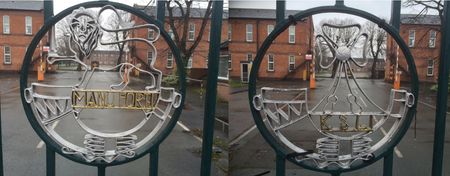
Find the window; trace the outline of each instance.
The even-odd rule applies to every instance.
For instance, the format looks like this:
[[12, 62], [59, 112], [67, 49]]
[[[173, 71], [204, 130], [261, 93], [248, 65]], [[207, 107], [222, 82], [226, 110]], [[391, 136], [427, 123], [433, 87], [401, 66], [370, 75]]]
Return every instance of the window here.
[[168, 33], [172, 40], [176, 39], [175, 38], [174, 33], [172, 29], [171, 28], [168, 32]]
[[427, 76], [433, 76], [434, 70], [434, 61], [431, 59], [427, 61]]
[[274, 29], [274, 25], [269, 25], [271, 24], [267, 25], [267, 35], [269, 35]]
[[232, 70], [232, 62], [231, 55], [229, 55], [228, 60], [228, 70]]
[[291, 55], [289, 57], [289, 69], [288, 67], [290, 73], [292, 71], [295, 69], [295, 56]]
[[415, 30], [409, 30], [409, 47], [414, 47], [415, 39]]
[[218, 78], [224, 80], [228, 80], [229, 76], [228, 65], [229, 59], [229, 55], [221, 55], [219, 59], [219, 65], [218, 74]]
[[295, 43], [295, 26], [291, 25], [290, 27], [289, 25], [289, 43]]
[[193, 56], [191, 55], [188, 60], [187, 63], [186, 68], [190, 69], [191, 67], [192, 69], [193, 61]]
[[432, 48], [436, 47], [435, 46], [436, 38], [436, 31], [430, 31], [429, 43], [429, 47]]
[[10, 32], [10, 20], [9, 16], [5, 15], [3, 17], [3, 33], [5, 34], [9, 34]]
[[150, 40], [154, 40], [155, 38], [155, 33], [154, 29], [148, 29], [148, 37], [146, 37]]
[[247, 60], [248, 62], [252, 62], [253, 58], [252, 53], [248, 53], [247, 56]]
[[228, 40], [231, 41], [232, 35], [232, 29], [231, 24], [228, 24], [228, 34], [227, 34], [228, 36]]
[[147, 54], [148, 64], [150, 65], [153, 59], [153, 51], [149, 51]]
[[173, 68], [173, 56], [172, 52], [168, 52], [167, 59], [166, 67], [169, 68]]
[[191, 23], [189, 25], [188, 40], [193, 41], [195, 37], [195, 24]]
[[11, 64], [11, 50], [10, 46], [4, 46], [4, 64]]
[[271, 54], [269, 54], [268, 57], [268, 66], [267, 70], [270, 71], [274, 71], [274, 56]]
[[246, 24], [246, 41], [248, 42], [252, 42], [253, 40], [253, 25], [251, 24]]
[[30, 35], [32, 34], [32, 17], [30, 16], [26, 16], [25, 19], [25, 34]]

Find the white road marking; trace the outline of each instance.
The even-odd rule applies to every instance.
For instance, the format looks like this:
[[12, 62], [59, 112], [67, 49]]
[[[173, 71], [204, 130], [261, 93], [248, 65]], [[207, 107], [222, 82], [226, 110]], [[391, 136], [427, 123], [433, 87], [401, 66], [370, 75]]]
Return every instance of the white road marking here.
[[[185, 125], [180, 121], [178, 121], [177, 124], [178, 125], [182, 128], [183, 128], [183, 131], [187, 132], [191, 132], [191, 130]], [[192, 136], [200, 142], [202, 143], [202, 138], [199, 137], [193, 134], [191, 134]]]
[[[394, 151], [398, 158], [403, 158], [403, 155], [397, 147], [394, 147]], [[380, 129], [384, 136], [388, 135], [387, 134], [386, 130], [382, 127]], [[375, 116], [374, 119], [376, 122], [377, 124], [378, 122], [378, 120]]]
[[[417, 101], [422, 104], [423, 104], [428, 107], [434, 109], [436, 109], [436, 107], [430, 104], [420, 101]], [[450, 115], [450, 112], [445, 112], [449, 115]]]
[[[39, 149], [43, 147], [45, 143], [41, 140], [37, 145], [36, 148]], [[60, 121], [56, 121], [56, 122], [52, 124], [51, 129], [55, 129], [59, 122]]]

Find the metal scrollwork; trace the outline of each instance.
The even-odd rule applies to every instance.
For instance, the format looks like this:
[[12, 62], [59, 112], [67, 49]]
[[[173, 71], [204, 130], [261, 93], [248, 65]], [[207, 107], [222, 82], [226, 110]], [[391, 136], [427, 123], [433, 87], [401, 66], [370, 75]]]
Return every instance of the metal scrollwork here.
[[[334, 65], [337, 65], [333, 80], [327, 92], [312, 108], [308, 108], [308, 92], [306, 88], [300, 89], [286, 89], [265, 87], [261, 88], [261, 93], [253, 97], [253, 108], [264, 113], [267, 119], [269, 126], [281, 142], [296, 153], [308, 153], [307, 149], [295, 144], [282, 133], [283, 129], [296, 123], [310, 123], [323, 137], [316, 140], [315, 152], [301, 157], [297, 157], [296, 161], [312, 160], [318, 168], [324, 168], [331, 165], [335, 165], [341, 168], [349, 168], [353, 162], [360, 160], [368, 160], [373, 157], [372, 153], [389, 141], [393, 136], [404, 119], [408, 110], [415, 102], [414, 95], [404, 90], [391, 89], [388, 107], [383, 108], [375, 103], [368, 95], [360, 85], [353, 71], [352, 66], [363, 67], [369, 62], [365, 54], [368, 39], [367, 34], [363, 33], [359, 24], [341, 26], [328, 24], [323, 24], [322, 29], [326, 27], [343, 29], [344, 28], [357, 28], [358, 32], [350, 41], [346, 42], [335, 41], [324, 32], [315, 36], [318, 46], [324, 45], [328, 47], [332, 55], [332, 61], [327, 64], [323, 63], [324, 59], [321, 52], [319, 55], [319, 64], [321, 68], [327, 69]], [[393, 119], [392, 127], [382, 139], [374, 142], [369, 135], [379, 130], [388, 119]], [[363, 38], [363, 62], [359, 62], [352, 57], [352, 52], [357, 44]], [[284, 98], [276, 99], [276, 97], [289, 97], [288, 99]]]
[[[134, 22], [125, 22], [120, 16], [114, 6], [106, 5], [101, 8], [97, 14], [82, 7], [73, 11], [69, 18], [70, 24], [68, 25], [70, 33], [64, 36], [69, 40], [68, 45], [71, 54], [61, 55], [52, 50], [47, 59], [48, 63], [52, 64], [63, 61], [74, 62], [81, 65], [82, 76], [78, 83], [71, 85], [56, 85], [33, 82], [24, 92], [26, 102], [31, 105], [34, 115], [43, 129], [48, 133], [51, 138], [61, 146], [62, 153], [69, 155], [77, 155], [89, 163], [95, 161], [113, 162], [120, 158], [135, 158], [136, 150], [146, 145], [162, 130], [164, 125], [171, 117], [171, 112], [180, 106], [183, 97], [173, 88], [161, 86], [162, 72], [154, 67], [155, 59], [149, 64], [149, 70], [144, 70], [131, 63], [122, 63], [111, 68], [91, 67], [83, 61], [89, 58], [98, 45], [114, 45], [118, 43], [125, 44], [129, 42], [142, 42], [155, 52], [154, 58], [157, 57], [155, 44], [160, 35], [160, 29], [154, 24], [135, 25]], [[142, 120], [132, 128], [124, 131], [114, 132], [104, 132], [90, 127], [82, 117], [87, 115], [82, 112], [87, 109], [97, 111], [106, 111], [113, 109], [133, 110], [142, 112]], [[67, 140], [51, 127], [51, 124], [69, 116], [73, 117], [81, 128], [86, 132], [82, 147]], [[136, 38], [127, 37], [126, 39], [114, 41], [102, 41], [102, 33], [115, 33], [136, 30], [142, 28], [153, 29], [157, 35], [154, 39]], [[101, 71], [113, 71], [118, 69], [119, 82], [113, 82], [107, 87], [96, 89], [90, 87], [92, 76]], [[99, 22], [102, 14], [108, 10], [119, 17], [119, 24], [117, 29], [109, 29]], [[149, 77], [143, 85], [137, 90], [128, 86], [131, 81], [130, 73], [132, 70], [136, 70]], [[135, 133], [143, 128], [150, 119], [156, 119], [157, 123], [147, 135], [139, 139]], [[55, 90], [62, 89], [68, 92], [62, 96], [57, 96], [41, 90]]]

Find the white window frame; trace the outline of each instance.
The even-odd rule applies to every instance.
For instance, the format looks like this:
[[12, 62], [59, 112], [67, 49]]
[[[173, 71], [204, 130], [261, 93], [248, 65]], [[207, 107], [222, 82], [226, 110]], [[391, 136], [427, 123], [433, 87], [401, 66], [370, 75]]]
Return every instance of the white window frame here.
[[247, 58], [246, 61], [251, 62], [253, 61], [253, 54], [251, 53], [247, 53], [246, 58]]
[[153, 29], [148, 29], [147, 39], [148, 38], [150, 40], [154, 40], [155, 38], [155, 30]]
[[[269, 54], [268, 57], [268, 62], [267, 71], [273, 71], [275, 70], [275, 66], [274, 57], [272, 54]], [[271, 67], [272, 64], [272, 69]]]
[[[427, 76], [433, 76], [434, 74], [434, 64], [435, 66], [434, 61], [433, 59], [429, 59], [428, 61], [427, 59]], [[431, 72], [430, 74], [430, 70], [431, 68]], [[431, 66], [430, 64], [431, 62]]]
[[154, 58], [153, 57], [153, 51], [148, 51], [147, 54], [147, 58], [149, 66], [150, 65]]
[[176, 39], [175, 38], [174, 33], [172, 29], [169, 29], [168, 33], [172, 40]]
[[267, 36], [271, 34], [270, 33], [274, 30], [274, 25], [270, 24], [268, 24], [267, 27]]
[[435, 30], [431, 30], [430, 32], [429, 41], [429, 48], [435, 48], [435, 44], [437, 35], [437, 32]]
[[195, 23], [189, 23], [188, 30], [188, 40], [190, 41], [194, 41], [195, 37]]
[[415, 30], [409, 30], [408, 37], [408, 43], [409, 47], [414, 47], [415, 43]]
[[[4, 64], [8, 64], [8, 65], [12, 63], [12, 59], [11, 55], [12, 51], [10, 50], [12, 50], [10, 46], [4, 46], [4, 55], [3, 60], [4, 58]], [[9, 51], [9, 53], [7, 53], [7, 52], [7, 47]], [[6, 58], [7, 58], [8, 56], [9, 60], [8, 62]]]
[[167, 57], [166, 68], [173, 68], [173, 53], [172, 52], [168, 52]]
[[30, 16], [26, 16], [25, 19], [25, 34], [28, 35], [32, 35], [32, 17]]
[[[288, 71], [291, 72], [295, 70], [295, 56], [293, 55], [289, 55], [288, 60]], [[291, 69], [291, 65], [293, 68], [294, 69]]]
[[191, 55], [188, 60], [186, 66], [187, 69], [191, 69], [193, 65], [193, 56]]
[[289, 25], [289, 29], [288, 33], [289, 31], [288, 41], [290, 44], [294, 44], [295, 42], [295, 25], [291, 25], [290, 27]]
[[[221, 80], [229, 80], [229, 71], [228, 70], [230, 69], [226, 69], [227, 73], [226, 77], [224, 77], [219, 74], [218, 75], [218, 79]], [[219, 59], [221, 59], [227, 56], [225, 55], [220, 55]], [[229, 55], [228, 58], [227, 67], [229, 67], [228, 64], [230, 60]], [[219, 64], [220, 69], [219, 67], [220, 70], [221, 66], [220, 64]]]
[[[246, 24], [246, 41], [249, 42], [253, 42], [253, 24]], [[252, 29], [249, 29], [250, 28]]]
[[10, 16], [6, 15], [4, 15], [2, 21], [3, 19], [3, 34], [10, 34]]

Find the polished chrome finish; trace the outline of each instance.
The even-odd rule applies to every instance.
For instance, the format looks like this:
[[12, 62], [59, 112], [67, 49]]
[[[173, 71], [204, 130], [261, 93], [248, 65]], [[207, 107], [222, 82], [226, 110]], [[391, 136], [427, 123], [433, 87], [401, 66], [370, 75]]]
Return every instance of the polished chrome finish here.
[[[323, 97], [311, 108], [308, 107], [308, 92], [306, 88], [298, 89], [286, 89], [265, 87], [261, 88], [261, 93], [253, 97], [253, 105], [255, 109], [265, 114], [268, 124], [280, 141], [296, 153], [304, 153], [308, 150], [296, 144], [283, 134], [283, 129], [296, 123], [309, 123], [324, 137], [317, 139], [314, 153], [296, 157], [296, 161], [312, 160], [316, 163], [318, 168], [322, 168], [333, 165], [343, 168], [349, 168], [354, 161], [361, 160], [367, 160], [373, 157], [372, 153], [381, 147], [391, 139], [398, 129], [399, 125], [404, 121], [408, 108], [412, 107], [415, 99], [413, 95], [405, 90], [391, 90], [388, 104], [385, 109], [376, 104], [361, 87], [351, 67], [365, 67], [369, 61], [366, 57], [368, 35], [361, 32], [361, 26], [357, 24], [342, 26], [327, 24], [323, 24], [322, 29], [327, 27], [340, 29], [347, 28], [355, 28], [359, 30], [353, 38], [346, 43], [334, 40], [324, 32], [315, 36], [320, 51], [322, 51], [321, 47], [326, 46], [333, 56], [331, 63], [323, 63], [323, 53], [319, 52], [319, 66], [324, 69], [328, 69], [335, 65], [337, 66], [330, 86]], [[394, 122], [385, 136], [381, 140], [373, 141], [370, 135], [381, 128], [389, 118]], [[359, 62], [352, 58], [352, 52], [360, 39], [364, 39], [363, 54], [363, 61]], [[341, 86], [342, 81], [346, 83]]]
[[[122, 63], [111, 68], [92, 67], [84, 62], [99, 45], [113, 45], [119, 43], [127, 44], [129, 42], [143, 42], [156, 52], [155, 42], [159, 39], [160, 30], [155, 24], [134, 25], [134, 22], [125, 22], [120, 17], [117, 10], [112, 5], [106, 5], [96, 14], [81, 7], [75, 11], [69, 16], [70, 20], [69, 28], [70, 34], [65, 35], [69, 45], [70, 55], [60, 55], [53, 50], [49, 53], [47, 61], [52, 64], [63, 61], [68, 61], [80, 64], [83, 74], [79, 82], [72, 85], [54, 85], [38, 83], [33, 83], [25, 90], [26, 100], [31, 105], [33, 112], [41, 126], [50, 136], [53, 140], [61, 145], [63, 153], [70, 155], [79, 155], [88, 162], [99, 160], [110, 163], [121, 157], [134, 158], [136, 150], [151, 142], [155, 135], [162, 130], [171, 117], [171, 112], [180, 106], [183, 97], [173, 88], [161, 87], [162, 72], [154, 67], [155, 59], [149, 64], [150, 70], [144, 70], [131, 63]], [[142, 112], [142, 120], [135, 126], [128, 130], [117, 132], [104, 132], [91, 128], [82, 118], [84, 109], [89, 109], [97, 111], [107, 111], [114, 108], [132, 110]], [[134, 92], [155, 95], [155, 104], [151, 108], [125, 107], [118, 106], [112, 107], [96, 105], [88, 106], [78, 106], [73, 104], [74, 98], [74, 92], [88, 92], [94, 96], [94, 92], [111, 93], [127, 93]], [[72, 114], [78, 124], [86, 133], [83, 146], [79, 146], [61, 136], [56, 130], [51, 127], [53, 123]], [[101, 41], [102, 33], [115, 33], [136, 30], [143, 28], [153, 28], [157, 35], [153, 40], [141, 38], [129, 38], [117, 41]], [[100, 71], [113, 71], [118, 70], [119, 82], [112, 82], [106, 89], [90, 89], [89, 85], [93, 76]], [[106, 10], [110, 10], [119, 17], [119, 29], [108, 29], [99, 22], [99, 18]], [[146, 84], [135, 90], [128, 86], [132, 80], [130, 74], [132, 70], [136, 70], [143, 74], [147, 75]], [[139, 140], [135, 133], [142, 129], [150, 119], [156, 119], [157, 123], [151, 131]], [[60, 95], [55, 95], [41, 90], [57, 90], [62, 90], [67, 93]], [[106, 143], [113, 144], [113, 148], [108, 148]], [[73, 47], [71, 43], [77, 44]]]

